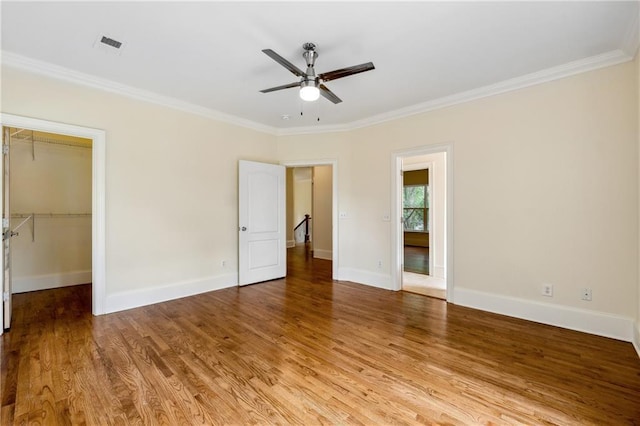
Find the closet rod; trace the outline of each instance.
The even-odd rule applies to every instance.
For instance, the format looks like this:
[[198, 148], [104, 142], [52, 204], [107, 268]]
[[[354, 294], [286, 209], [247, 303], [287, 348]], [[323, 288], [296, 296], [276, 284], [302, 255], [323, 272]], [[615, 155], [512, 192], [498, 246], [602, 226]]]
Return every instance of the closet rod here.
[[88, 217], [92, 216], [92, 213], [15, 213], [11, 214], [11, 218], [26, 218], [32, 216], [38, 218], [47, 218], [70, 217]]
[[34, 136], [33, 138], [29, 136], [25, 135], [21, 135], [19, 136], [14, 136], [10, 137], [15, 141], [32, 143], [33, 142], [45, 143], [57, 145], [62, 145], [80, 148], [92, 149], [92, 146], [84, 144], [62, 141], [50, 138], [45, 138]]
[[3, 235], [3, 241], [9, 238], [20, 235], [17, 231], [18, 231], [20, 227], [22, 227], [26, 222], [31, 221], [32, 242], [35, 242], [35, 218], [33, 214], [30, 214], [18, 225], [11, 231], [6, 231]]

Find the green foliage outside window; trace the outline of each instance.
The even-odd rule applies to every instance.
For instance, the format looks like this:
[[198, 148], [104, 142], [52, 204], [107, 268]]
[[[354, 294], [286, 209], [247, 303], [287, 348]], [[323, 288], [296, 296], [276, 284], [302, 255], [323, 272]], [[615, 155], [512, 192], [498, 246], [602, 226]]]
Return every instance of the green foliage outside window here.
[[424, 185], [409, 185], [404, 186], [403, 197], [403, 216], [404, 230], [409, 231], [428, 232], [428, 216], [427, 212], [429, 207], [429, 193], [428, 186]]

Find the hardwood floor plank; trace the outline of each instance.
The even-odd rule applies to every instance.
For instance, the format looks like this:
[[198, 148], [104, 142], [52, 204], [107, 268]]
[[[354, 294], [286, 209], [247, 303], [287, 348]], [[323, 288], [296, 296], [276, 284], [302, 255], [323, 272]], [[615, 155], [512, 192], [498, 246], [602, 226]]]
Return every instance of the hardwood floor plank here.
[[640, 424], [640, 361], [631, 344], [452, 305], [440, 300], [404, 292], [392, 292], [350, 283], [331, 281], [331, 262], [290, 251], [288, 278], [240, 288], [227, 289], [99, 317], [90, 316], [91, 286], [70, 287], [14, 296], [14, 326], [0, 340], [1, 424], [85, 424], [94, 425], [165, 424], [231, 424], [349, 424], [364, 425], [413, 424], [581, 424]]

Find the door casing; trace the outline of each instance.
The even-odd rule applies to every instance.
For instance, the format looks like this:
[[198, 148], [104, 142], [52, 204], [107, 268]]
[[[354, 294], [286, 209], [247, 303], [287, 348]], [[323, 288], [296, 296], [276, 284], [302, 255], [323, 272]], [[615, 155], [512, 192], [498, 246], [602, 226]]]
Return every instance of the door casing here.
[[281, 162], [282, 165], [288, 168], [297, 167], [309, 167], [331, 165], [332, 167], [332, 280], [338, 280], [339, 265], [338, 240], [339, 231], [338, 212], [338, 160], [332, 159], [326, 159], [324, 160], [309, 160], [287, 161]]
[[391, 183], [392, 189], [391, 206], [392, 236], [391, 277], [391, 289], [400, 291], [402, 286], [403, 251], [402, 198], [403, 190], [402, 186], [403, 160], [405, 158], [437, 153], [446, 153], [446, 227], [445, 232], [446, 244], [446, 298], [448, 302], [454, 303], [453, 242], [453, 143], [442, 143], [393, 152], [391, 156]]
[[[104, 130], [85, 127], [4, 113], [0, 113], [0, 125], [73, 136], [90, 139], [92, 140], [92, 315], [101, 315], [105, 313], [106, 284], [106, 193], [106, 134]], [[0, 210], [4, 207], [0, 204]]]

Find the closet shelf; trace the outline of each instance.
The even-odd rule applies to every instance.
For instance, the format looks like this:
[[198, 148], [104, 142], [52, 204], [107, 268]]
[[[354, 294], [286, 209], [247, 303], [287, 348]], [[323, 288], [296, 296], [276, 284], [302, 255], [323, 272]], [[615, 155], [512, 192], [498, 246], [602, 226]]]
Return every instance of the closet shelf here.
[[42, 143], [67, 146], [81, 148], [91, 149], [92, 145], [86, 142], [82, 141], [64, 140], [52, 138], [50, 137], [34, 136], [33, 132], [25, 134], [20, 132], [17, 132], [11, 135], [12, 141], [20, 142], [37, 143]]
[[32, 159], [34, 162], [36, 158], [35, 147], [36, 143], [40, 143], [58, 145], [73, 147], [78, 148], [92, 149], [92, 144], [85, 141], [80, 138], [62, 139], [58, 139], [37, 134], [33, 130], [21, 129], [14, 129], [17, 130], [9, 135], [9, 146], [14, 142], [25, 142], [31, 144], [31, 149]]
[[88, 217], [92, 216], [92, 213], [12, 213], [10, 218], [27, 218], [31, 216], [38, 218], [52, 218], [73, 217]]
[[20, 228], [26, 223], [30, 221], [31, 225], [31, 230], [32, 242], [35, 242], [35, 219], [58, 218], [87, 217], [91, 217], [92, 213], [15, 213], [11, 214], [11, 219], [25, 219], [12, 230], [7, 230], [3, 232], [3, 240], [19, 235], [18, 230]]

